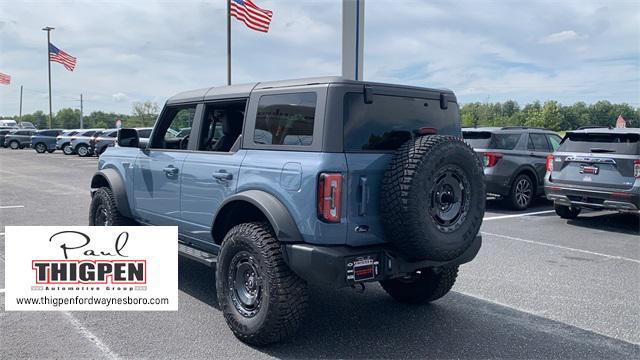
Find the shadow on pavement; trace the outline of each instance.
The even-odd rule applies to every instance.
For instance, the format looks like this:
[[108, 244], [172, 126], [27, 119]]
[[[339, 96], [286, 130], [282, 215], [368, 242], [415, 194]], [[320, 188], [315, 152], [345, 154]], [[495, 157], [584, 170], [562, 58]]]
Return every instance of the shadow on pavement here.
[[496, 198], [487, 198], [486, 203], [486, 211], [496, 215], [516, 215], [522, 213], [551, 210], [553, 209], [553, 203], [545, 198], [543, 197], [536, 197], [530, 207], [525, 210], [521, 211], [510, 209], [508, 205], [500, 199]]
[[568, 220], [567, 224], [575, 226], [621, 233], [631, 235], [640, 235], [640, 216], [628, 213], [605, 213], [601, 215], [589, 216], [588, 212], [583, 212], [579, 217], [573, 220]]
[[[280, 358], [403, 358], [460, 358], [464, 359], [495, 358], [521, 359], [526, 358], [637, 358], [640, 353], [640, 347], [635, 345], [472, 297], [453, 292], [431, 305], [411, 306], [400, 304], [394, 301], [377, 285], [369, 285], [363, 295], [348, 289], [335, 290], [311, 286], [309, 306], [306, 318], [296, 335], [284, 342], [256, 350]], [[218, 309], [215, 292], [213, 271], [197, 263], [181, 258], [180, 265], [180, 290]]]

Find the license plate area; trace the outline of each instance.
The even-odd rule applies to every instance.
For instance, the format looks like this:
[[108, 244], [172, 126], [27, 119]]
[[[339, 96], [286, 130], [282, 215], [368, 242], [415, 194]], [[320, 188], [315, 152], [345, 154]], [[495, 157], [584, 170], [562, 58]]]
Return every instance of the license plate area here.
[[381, 254], [369, 254], [345, 258], [346, 276], [347, 283], [354, 283], [370, 281], [379, 279], [381, 274], [380, 270]]
[[592, 165], [581, 165], [580, 168], [580, 173], [585, 174], [590, 174], [597, 175], [599, 171], [599, 170], [598, 166]]

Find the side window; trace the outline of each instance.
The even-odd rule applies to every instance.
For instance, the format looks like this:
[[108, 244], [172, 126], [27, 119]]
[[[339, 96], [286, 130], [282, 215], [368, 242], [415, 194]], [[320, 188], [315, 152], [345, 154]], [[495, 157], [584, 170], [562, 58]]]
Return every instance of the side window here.
[[200, 137], [198, 145], [198, 150], [203, 151], [228, 152], [232, 149], [238, 138], [242, 132], [244, 120], [244, 112], [246, 104], [246, 100], [230, 102], [207, 104]]
[[530, 134], [530, 139], [533, 144], [534, 150], [534, 151], [543, 152], [550, 152], [551, 150], [548, 143], [546, 136], [543, 134]]
[[551, 144], [553, 152], [554, 151], [560, 146], [560, 144], [562, 139], [559, 136], [555, 135], [547, 135], [550, 144]]
[[157, 132], [154, 136], [152, 148], [161, 149], [177, 149], [186, 150], [188, 147], [190, 131], [195, 117], [196, 105], [177, 106], [165, 109], [157, 127]]
[[141, 129], [137, 131], [140, 138], [149, 138], [151, 133], [151, 129]]
[[308, 146], [312, 144], [313, 138], [313, 131], [317, 97], [315, 92], [307, 92], [305, 93], [297, 93], [261, 96], [259, 101], [254, 134], [254, 143], [258, 144], [279, 145], [297, 145]]

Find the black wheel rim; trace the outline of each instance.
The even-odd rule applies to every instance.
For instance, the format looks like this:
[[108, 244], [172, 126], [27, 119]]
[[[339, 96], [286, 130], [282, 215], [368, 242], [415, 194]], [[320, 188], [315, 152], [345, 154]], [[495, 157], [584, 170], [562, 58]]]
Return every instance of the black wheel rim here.
[[228, 278], [229, 293], [233, 304], [237, 311], [244, 317], [250, 318], [255, 316], [258, 312], [261, 306], [262, 295], [262, 279], [254, 256], [245, 251], [242, 251], [235, 255], [230, 264]]
[[36, 147], [36, 148], [38, 151], [39, 152], [44, 152], [45, 150], [45, 148], [43, 144], [38, 144]]
[[440, 169], [434, 176], [435, 179], [430, 198], [429, 213], [431, 219], [440, 231], [447, 233], [457, 230], [463, 223], [468, 213], [470, 204], [470, 184], [464, 171], [459, 167], [455, 165], [449, 165]]
[[518, 206], [522, 207], [526, 207], [530, 203], [532, 196], [532, 186], [529, 180], [525, 179], [521, 179], [517, 181], [515, 188], [515, 199]]
[[100, 204], [96, 209], [94, 216], [95, 222], [94, 220], [95, 225], [100, 226], [109, 226], [110, 224], [109, 220], [108, 211], [106, 207], [104, 205]]

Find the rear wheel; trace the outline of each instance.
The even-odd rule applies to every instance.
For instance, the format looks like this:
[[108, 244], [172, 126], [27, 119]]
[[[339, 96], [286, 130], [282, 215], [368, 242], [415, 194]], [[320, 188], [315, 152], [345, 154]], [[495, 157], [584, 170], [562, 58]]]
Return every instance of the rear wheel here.
[[20, 146], [19, 142], [14, 140], [9, 143], [9, 147], [13, 150], [19, 149], [20, 147]]
[[513, 182], [511, 188], [510, 192], [507, 198], [508, 205], [515, 210], [525, 210], [531, 205], [535, 191], [534, 185], [532, 179], [528, 175], [524, 174], [519, 174]]
[[570, 206], [566, 206], [562, 205], [554, 204], [554, 208], [557, 215], [564, 219], [573, 219], [577, 218], [581, 211], [581, 208], [574, 207]]
[[114, 194], [110, 188], [106, 187], [101, 187], [94, 194], [90, 205], [89, 224], [91, 226], [125, 226], [135, 224], [132, 220], [122, 215], [117, 208]]
[[47, 149], [46, 145], [43, 143], [37, 143], [34, 147], [35, 151], [38, 153], [43, 153], [48, 150]]
[[227, 324], [237, 338], [244, 342], [255, 345], [264, 345], [279, 341], [293, 334], [299, 326], [307, 305], [307, 283], [291, 271], [284, 261], [281, 247], [270, 226], [265, 223], [245, 223], [233, 227], [224, 238], [219, 255], [216, 270], [216, 285], [218, 300]]
[[457, 277], [458, 266], [436, 270], [429, 268], [416, 271], [416, 272], [401, 278], [386, 280], [380, 282], [384, 290], [396, 300], [400, 302], [411, 304], [421, 304], [439, 299], [448, 293], [453, 286]]

